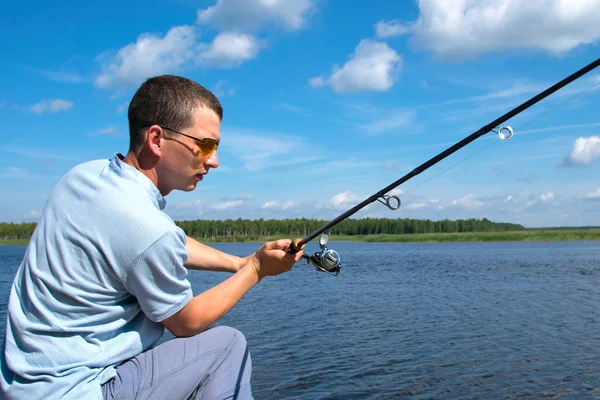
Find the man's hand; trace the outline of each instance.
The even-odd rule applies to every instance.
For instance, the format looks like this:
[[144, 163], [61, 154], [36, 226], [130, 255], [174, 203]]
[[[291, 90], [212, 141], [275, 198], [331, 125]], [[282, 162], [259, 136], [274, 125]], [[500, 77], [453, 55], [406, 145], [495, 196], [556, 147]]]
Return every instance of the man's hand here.
[[293, 254], [288, 253], [287, 250], [291, 243], [290, 239], [281, 239], [276, 241], [266, 243], [257, 250], [257, 252], [243, 259], [248, 261], [260, 279], [266, 276], [274, 276], [289, 271], [296, 262], [299, 261], [304, 251]]

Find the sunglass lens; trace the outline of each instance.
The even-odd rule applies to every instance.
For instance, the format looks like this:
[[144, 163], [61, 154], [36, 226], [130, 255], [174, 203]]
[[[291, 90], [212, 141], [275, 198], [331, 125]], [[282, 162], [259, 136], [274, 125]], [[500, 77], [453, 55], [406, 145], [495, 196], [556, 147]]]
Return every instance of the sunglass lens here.
[[199, 146], [200, 151], [204, 156], [208, 156], [210, 155], [217, 149], [218, 145], [217, 141], [213, 139], [209, 139], [207, 138], [202, 141]]

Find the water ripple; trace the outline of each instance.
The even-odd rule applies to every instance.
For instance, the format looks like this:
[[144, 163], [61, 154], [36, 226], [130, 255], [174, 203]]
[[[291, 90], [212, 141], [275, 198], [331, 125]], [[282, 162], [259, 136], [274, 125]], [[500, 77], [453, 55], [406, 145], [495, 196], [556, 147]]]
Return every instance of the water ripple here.
[[[332, 278], [300, 263], [288, 274], [265, 280], [255, 288], [220, 322], [243, 330], [250, 346], [253, 364], [253, 390], [257, 399], [513, 399], [598, 399], [600, 394], [600, 241], [550, 243], [333, 243], [344, 259], [341, 277]], [[0, 286], [6, 294], [24, 248], [0, 248]], [[196, 294], [225, 279], [225, 274], [191, 271], [190, 278]], [[257, 248], [256, 243], [215, 245], [234, 254], [245, 255]]]

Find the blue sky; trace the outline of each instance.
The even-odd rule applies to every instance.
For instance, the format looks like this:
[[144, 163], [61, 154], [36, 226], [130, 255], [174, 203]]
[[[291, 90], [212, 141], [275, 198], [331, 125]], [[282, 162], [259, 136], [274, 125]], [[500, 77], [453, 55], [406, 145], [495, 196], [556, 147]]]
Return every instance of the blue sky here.
[[[76, 164], [128, 151], [127, 105], [139, 84], [147, 77], [170, 72], [192, 78], [218, 95], [225, 109], [219, 153], [221, 166], [211, 172], [192, 193], [179, 192], [168, 195], [166, 212], [175, 219], [276, 218], [334, 218], [472, 132], [600, 56], [600, 0], [423, 0], [419, 1], [247, 0], [176, 1], [149, 0], [122, 2], [9, 2], [0, 16], [1, 54], [0, 114], [3, 124], [0, 146], [0, 222], [35, 221], [59, 178]], [[403, 208], [394, 212], [375, 202], [354, 217], [485, 218], [533, 227], [600, 225], [600, 84], [600, 70], [594, 71], [510, 121], [516, 135], [504, 142], [491, 132], [400, 187]]]

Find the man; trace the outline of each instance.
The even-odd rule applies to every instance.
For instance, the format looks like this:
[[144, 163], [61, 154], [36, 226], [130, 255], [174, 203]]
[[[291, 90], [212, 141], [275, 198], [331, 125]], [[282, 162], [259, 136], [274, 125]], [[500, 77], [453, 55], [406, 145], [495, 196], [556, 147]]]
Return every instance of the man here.
[[[130, 150], [124, 158], [120, 153], [110, 160], [91, 161], [75, 167], [63, 177], [48, 200], [12, 286], [7, 313], [7, 328], [1, 356], [2, 375], [0, 385], [4, 399], [169, 399], [208, 398], [213, 399], [252, 398], [250, 386], [251, 364], [245, 339], [239, 331], [225, 326], [208, 329], [229, 311], [263, 277], [287, 272], [302, 254], [288, 254], [289, 239], [266, 243], [254, 254], [241, 258], [223, 253], [187, 237], [162, 210], [165, 205], [165, 196], [174, 190], [191, 191], [218, 162], [217, 150], [223, 109], [215, 96], [199, 84], [181, 77], [166, 75], [149, 79], [138, 89], [129, 106]], [[193, 298], [186, 269], [230, 271], [234, 274], [220, 284]], [[166, 326], [177, 338], [155, 347]]]

